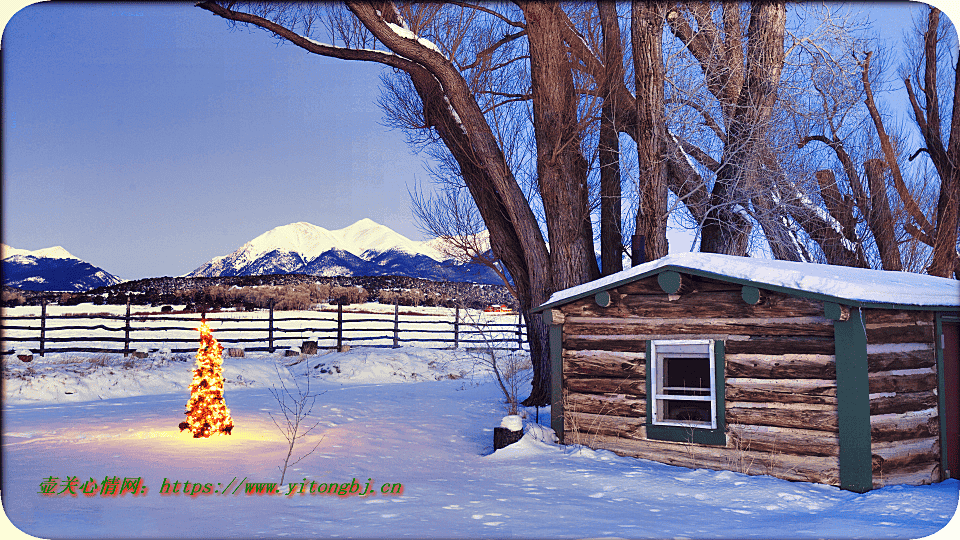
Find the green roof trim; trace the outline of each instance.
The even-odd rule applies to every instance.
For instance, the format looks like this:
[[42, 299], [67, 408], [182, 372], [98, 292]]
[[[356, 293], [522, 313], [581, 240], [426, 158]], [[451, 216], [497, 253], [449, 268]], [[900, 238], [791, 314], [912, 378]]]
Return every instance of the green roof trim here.
[[[663, 273], [686, 274], [718, 280], [764, 290], [779, 292], [808, 299], [856, 307], [876, 309], [894, 309], [932, 311], [958, 311], [958, 307], [954, 305], [917, 305], [857, 300], [771, 284], [730, 276], [715, 272], [689, 268], [678, 265], [671, 264], [660, 267], [608, 284], [604, 284], [572, 296], [553, 302], [548, 302], [530, 311], [534, 313], [551, 309], [584, 298], [593, 296], [602, 291], [608, 291], [624, 285], [656, 275], [661, 286], [660, 277]], [[672, 284], [676, 278], [672, 274], [663, 278], [666, 283]]]

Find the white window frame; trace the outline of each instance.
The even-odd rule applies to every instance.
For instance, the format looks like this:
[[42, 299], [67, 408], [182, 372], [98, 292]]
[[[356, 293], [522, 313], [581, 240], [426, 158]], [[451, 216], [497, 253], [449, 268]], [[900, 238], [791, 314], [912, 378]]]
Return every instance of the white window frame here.
[[[653, 397], [650, 401], [652, 425], [678, 426], [705, 429], [718, 429], [717, 414], [716, 363], [714, 340], [701, 340], [652, 340], [650, 354], [650, 386]], [[673, 395], [664, 390], [664, 382], [662, 376], [664, 372], [663, 365], [664, 356], [677, 357], [679, 347], [682, 356], [701, 358], [705, 357], [709, 359], [709, 395], [697, 396]], [[664, 408], [660, 403], [665, 400], [710, 401], [710, 422], [663, 419]]]

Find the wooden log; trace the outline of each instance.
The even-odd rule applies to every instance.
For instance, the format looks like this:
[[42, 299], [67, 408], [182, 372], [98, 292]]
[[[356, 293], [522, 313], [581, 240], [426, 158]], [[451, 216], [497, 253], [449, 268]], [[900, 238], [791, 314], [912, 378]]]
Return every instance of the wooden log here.
[[551, 325], [560, 325], [564, 324], [565, 320], [565, 316], [561, 310], [557, 309], [550, 310], [546, 310], [543, 314], [543, 319], [546, 324]]
[[645, 353], [598, 351], [589, 350], [581, 351], [564, 350], [562, 354], [563, 358], [563, 373], [568, 376], [605, 377], [632, 377], [641, 378], [645, 376]]
[[932, 390], [937, 388], [937, 372], [932, 368], [923, 368], [912, 370], [900, 370], [869, 373], [869, 390], [871, 394], [880, 393], [903, 392], [912, 393]]
[[626, 394], [632, 397], [646, 398], [646, 383], [644, 379], [612, 378], [605, 377], [599, 378], [588, 378], [572, 377], [564, 376], [564, 387], [570, 391], [575, 393], [608, 394]]
[[937, 408], [932, 408], [923, 411], [895, 414], [872, 415], [870, 419], [871, 429], [871, 439], [873, 443], [891, 442], [934, 437], [939, 436], [939, 420]]
[[[685, 283], [688, 288], [686, 294], [700, 292], [733, 291], [740, 292], [742, 287], [738, 284], [716, 280], [688, 274], [684, 274], [683, 278]], [[652, 295], [663, 296], [663, 291], [659, 284], [658, 276], [652, 276], [647, 278], [622, 285], [616, 289], [622, 295]]]
[[701, 317], [720, 318], [726, 317], [739, 318], [764, 317], [822, 317], [822, 303], [768, 291], [763, 304], [755, 306], [744, 303], [741, 296], [740, 288], [736, 286], [735, 290], [704, 293], [688, 293], [672, 301], [662, 292], [658, 295], [623, 295], [616, 307], [602, 308], [597, 306], [592, 297], [575, 301], [560, 307], [565, 315], [598, 316], [618, 316], [681, 318]]
[[903, 441], [883, 442], [871, 444], [871, 453], [874, 460], [874, 472], [892, 472], [913, 465], [938, 461], [940, 457], [939, 437], [928, 437], [930, 438], [915, 439]]
[[896, 413], [902, 413], [923, 410], [938, 406], [938, 398], [936, 392], [932, 390], [920, 392], [911, 392], [879, 393], [870, 395], [870, 411], [871, 415], [878, 415]]
[[580, 444], [591, 446], [590, 441], [595, 435], [606, 435], [641, 440], [646, 439], [645, 424], [645, 418], [626, 417], [611, 415], [602, 415], [579, 412], [564, 412], [564, 441], [568, 444]]
[[930, 344], [926, 348], [912, 351], [868, 353], [868, 371], [873, 372], [921, 368], [928, 368], [936, 365], [936, 359], [935, 352]]
[[839, 459], [833, 456], [798, 456], [784, 453], [774, 454], [763, 452], [739, 450], [732, 448], [650, 440], [640, 441], [596, 434], [593, 441], [594, 447], [613, 451], [618, 454], [647, 459], [667, 464], [693, 468], [705, 468], [717, 470], [730, 470], [747, 474], [767, 474], [789, 480], [839, 485]]
[[229, 358], [230, 357], [245, 357], [245, 349], [237, 347], [227, 348]]
[[619, 286], [616, 290], [621, 296], [626, 295], [650, 295], [663, 296], [663, 291], [658, 282], [658, 276], [654, 275], [649, 277]]
[[647, 319], [631, 317], [627, 318], [570, 316], [565, 320], [564, 333], [571, 336], [584, 335], [626, 335], [649, 334], [728, 334], [752, 336], [813, 336], [833, 338], [834, 332], [832, 321], [821, 317], [723, 318], [665, 318]]
[[835, 355], [809, 354], [789, 354], [779, 355], [757, 354], [725, 354], [726, 376], [731, 377], [762, 378], [791, 378], [836, 379], [836, 362]]
[[726, 420], [731, 423], [751, 425], [774, 426], [789, 428], [813, 428], [818, 430], [834, 432], [838, 432], [838, 414], [836, 405], [783, 403], [773, 402], [726, 402]]
[[766, 402], [824, 404], [836, 404], [836, 381], [828, 379], [779, 379], [735, 378], [726, 378], [725, 398], [727, 402], [745, 401], [750, 402]]
[[934, 313], [930, 311], [898, 310], [872, 309], [862, 309], [865, 325], [880, 324], [906, 324], [925, 323], [934, 324]]
[[833, 337], [792, 337], [778, 336], [774, 337], [758, 336], [752, 336], [747, 339], [731, 339], [726, 342], [726, 353], [731, 354], [765, 354], [772, 355], [795, 354], [814, 354], [831, 355], [835, 353], [835, 347]]
[[510, 445], [518, 441], [522, 438], [524, 433], [523, 430], [514, 431], [501, 427], [494, 427], [494, 449], [495, 451]]
[[731, 436], [731, 446], [746, 451], [750, 451], [818, 456], [839, 456], [839, 438], [838, 434], [818, 430], [730, 424], [729, 429]]
[[927, 324], [920, 326], [915, 324], [901, 325], [888, 325], [888, 324], [876, 325], [866, 324], [866, 328], [867, 342], [874, 344], [913, 343], [933, 343], [934, 339], [934, 328], [932, 324]]
[[571, 412], [580, 412], [594, 414], [641, 418], [646, 419], [646, 399], [640, 399], [622, 394], [605, 395], [599, 394], [583, 394], [571, 392], [564, 390], [563, 395], [563, 407], [564, 413]]
[[899, 469], [895, 471], [887, 472], [877, 471], [873, 473], [873, 487], [876, 489], [886, 486], [897, 485], [922, 485], [935, 483], [940, 481], [940, 466], [938, 462], [930, 462], [926, 463], [921, 463]]
[[727, 354], [768, 354], [772, 355], [793, 354], [833, 354], [835, 350], [833, 339], [820, 337], [801, 338], [782, 336], [771, 337], [761, 336], [757, 337], [714, 333], [700, 334], [626, 334], [604, 335], [568, 335], [564, 331], [563, 348], [571, 350], [596, 350], [630, 352], [639, 352], [645, 350], [645, 341], [655, 339], [704, 339], [725, 340]]
[[580, 351], [591, 350], [618, 352], [643, 352], [646, 348], [646, 340], [659, 338], [661, 336], [604, 336], [586, 337], [582, 336], [570, 337], [564, 336], [563, 341], [563, 346], [564, 350]]

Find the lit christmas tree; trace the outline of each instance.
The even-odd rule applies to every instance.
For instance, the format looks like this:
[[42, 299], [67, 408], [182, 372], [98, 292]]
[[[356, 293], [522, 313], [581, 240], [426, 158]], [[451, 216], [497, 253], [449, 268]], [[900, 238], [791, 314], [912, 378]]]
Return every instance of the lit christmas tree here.
[[191, 396], [186, 406], [187, 420], [179, 424], [180, 431], [189, 429], [195, 438], [206, 438], [215, 433], [231, 434], [234, 425], [223, 396], [222, 347], [212, 335], [212, 332], [203, 319], [200, 326], [201, 342], [196, 358], [198, 363], [193, 371], [193, 380], [190, 386]]

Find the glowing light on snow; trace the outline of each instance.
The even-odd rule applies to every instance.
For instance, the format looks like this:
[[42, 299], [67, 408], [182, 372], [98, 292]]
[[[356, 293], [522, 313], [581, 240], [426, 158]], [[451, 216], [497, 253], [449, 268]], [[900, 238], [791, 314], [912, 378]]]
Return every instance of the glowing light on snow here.
[[212, 335], [212, 331], [203, 319], [198, 329], [201, 333], [201, 343], [196, 356], [197, 362], [190, 388], [191, 396], [186, 406], [187, 420], [179, 424], [180, 431], [190, 430], [195, 438], [207, 438], [214, 434], [230, 434], [234, 426], [229, 410], [226, 406], [223, 394], [223, 384], [222, 355], [223, 347]]

